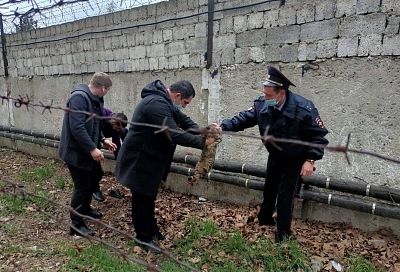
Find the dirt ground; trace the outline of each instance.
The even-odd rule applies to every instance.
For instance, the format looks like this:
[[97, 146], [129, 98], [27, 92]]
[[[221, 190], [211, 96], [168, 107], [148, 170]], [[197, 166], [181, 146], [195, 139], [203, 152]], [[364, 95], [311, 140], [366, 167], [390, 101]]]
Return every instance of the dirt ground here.
[[[63, 248], [73, 245], [77, 246], [76, 239], [68, 235], [68, 214], [67, 209], [57, 206], [46, 210], [52, 214], [51, 218], [40, 213], [38, 205], [24, 205], [25, 213], [4, 213], [4, 206], [0, 208], [0, 271], [62, 271], [64, 265], [68, 262], [68, 258], [63, 252]], [[293, 229], [300, 246], [312, 260], [319, 260], [324, 266], [326, 271], [330, 270], [330, 265], [332, 260], [343, 264], [348, 254], [360, 254], [385, 271], [400, 272], [400, 241], [387, 230], [373, 233], [366, 233], [342, 224], [327, 224], [294, 220]], [[197, 197], [179, 194], [165, 190], [160, 190], [156, 204], [156, 214], [162, 231], [167, 239], [160, 244], [167, 249], [173, 249], [173, 240], [185, 236], [183, 224], [190, 217], [209, 218], [215, 221], [221, 230], [239, 229], [244, 237], [249, 241], [254, 241], [263, 236], [273, 239], [274, 227], [260, 227], [255, 219], [256, 207], [252, 206], [240, 206], [218, 202], [199, 202]], [[47, 182], [40, 184], [31, 183], [26, 185], [27, 190], [45, 189], [50, 198], [63, 205], [68, 205], [70, 200], [71, 182], [67, 169], [59, 162], [12, 151], [4, 148], [0, 148], [0, 179], [16, 181], [21, 181], [21, 172], [50, 164], [55, 166], [55, 175]], [[106, 201], [100, 204], [93, 202], [94, 206], [100, 209], [104, 215], [103, 221], [119, 229], [132, 234], [132, 229], [130, 213], [130, 195], [128, 191], [117, 185], [115, 178], [111, 175], [106, 175], [100, 187], [106, 196]], [[123, 239], [121, 235], [103, 227], [91, 225], [97, 232], [96, 237], [116, 241]], [[106, 195], [110, 188], [118, 188], [126, 198], [120, 199], [114, 198]], [[55, 180], [63, 177], [68, 181], [63, 189], [57, 188]], [[3, 192], [16, 192], [10, 186], [4, 185]]]

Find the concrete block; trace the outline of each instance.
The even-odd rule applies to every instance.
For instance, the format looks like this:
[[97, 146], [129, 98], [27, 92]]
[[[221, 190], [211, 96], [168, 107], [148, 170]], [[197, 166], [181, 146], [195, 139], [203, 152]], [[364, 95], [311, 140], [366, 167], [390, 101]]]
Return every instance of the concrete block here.
[[350, 38], [339, 38], [338, 41], [338, 47], [337, 56], [340, 57], [356, 56], [357, 55], [358, 43], [358, 37], [354, 37]]
[[301, 24], [309, 22], [313, 22], [315, 19], [315, 6], [310, 4], [306, 5], [301, 5], [297, 11], [297, 17], [296, 15], [297, 24]]
[[213, 52], [213, 57], [212, 66], [215, 67], [220, 67], [222, 65], [221, 62], [222, 55], [222, 51], [217, 51]]
[[[198, 16], [193, 16], [195, 17], [189, 17], [186, 19], [181, 19], [176, 21], [176, 24], [177, 26], [182, 25], [189, 25], [193, 26], [200, 21]], [[198, 9], [191, 9], [193, 10], [188, 10], [180, 12], [179, 11], [176, 15], [177, 18], [190, 16], [191, 15], [196, 14], [198, 13]], [[216, 15], [218, 15], [217, 13]]]
[[207, 23], [199, 23], [195, 25], [195, 28], [194, 37], [206, 37], [207, 35]]
[[252, 61], [256, 63], [260, 63], [264, 61], [265, 56], [264, 55], [264, 49], [260, 47], [250, 47], [249, 50], [249, 57], [250, 61]]
[[279, 9], [279, 17], [278, 22], [279, 26], [283, 26], [296, 24], [296, 10], [294, 6], [289, 6], [285, 5]]
[[317, 46], [317, 50], [316, 55], [317, 53], [317, 58], [330, 58], [335, 57], [337, 53], [337, 49], [338, 45], [337, 43], [337, 39], [332, 39], [330, 40], [324, 40], [318, 41]]
[[172, 42], [168, 44], [165, 45], [165, 56], [180, 55], [185, 54], [185, 45], [184, 41], [178, 41], [176, 42]]
[[265, 50], [265, 61], [268, 62], [280, 61], [283, 62], [293, 62], [297, 61], [298, 51], [298, 44], [285, 45], [277, 45], [273, 45], [267, 46]]
[[130, 54], [129, 53], [129, 49], [127, 48], [118, 48], [120, 49], [115, 49], [113, 50], [114, 60], [121, 60], [128, 59]]
[[338, 36], [339, 32], [339, 19], [330, 19], [332, 20], [327, 20], [323, 21], [308, 23], [301, 25], [300, 38], [301, 41], [310, 41], [328, 39], [336, 38]]
[[129, 48], [129, 58], [132, 59], [136, 59], [145, 58], [146, 56], [146, 47], [144, 46], [135, 46], [137, 47], [133, 47]]
[[360, 37], [360, 41], [358, 49], [358, 56], [369, 56], [367, 55], [374, 56], [381, 55], [382, 51], [383, 36], [379, 34], [371, 34], [369, 35]]
[[192, 67], [201, 67], [202, 65], [203, 59], [204, 59], [202, 54], [198, 53], [194, 53], [189, 55], [189, 66]]
[[172, 56], [168, 58], [168, 68], [171, 69], [175, 69], [179, 68], [179, 57], [177, 56]]
[[234, 60], [234, 49], [230, 49], [226, 50], [222, 50], [221, 55], [221, 65], [231, 65], [235, 63]]
[[400, 55], [400, 35], [395, 35], [393, 36], [385, 36], [383, 40], [382, 56], [383, 55]]
[[336, 9], [336, 0], [325, 0], [316, 3], [315, 11], [315, 20], [318, 21], [323, 20], [330, 19], [335, 17]]
[[359, 14], [364, 14], [368, 13], [377, 12], [380, 10], [380, 1], [374, 0], [358, 0], [356, 6], [356, 13]]
[[[112, 44], [112, 40], [113, 39], [105, 37], [107, 38], [104, 38], [104, 49], [108, 50], [113, 48]], [[73, 52], [77, 52], [81, 51], [79, 47], [79, 43], [75, 43], [77, 44], [73, 44], [72, 47]]]
[[166, 41], [172, 41], [173, 37], [173, 33], [172, 29], [166, 29], [162, 30], [163, 32], [163, 39], [164, 43]]
[[173, 39], [176, 40], [184, 40], [195, 36], [195, 34], [194, 25], [184, 25], [186, 26], [175, 27], [173, 30]]
[[158, 62], [158, 58], [149, 58], [149, 69], [155, 71], [153, 70], [157, 70], [159, 69]]
[[299, 41], [300, 33], [300, 26], [296, 25], [293, 25], [289, 26], [285, 26], [272, 28], [267, 30], [267, 44], [275, 44], [290, 43], [294, 43]]
[[207, 39], [205, 38], [196, 38], [188, 40], [185, 41], [185, 45], [186, 53], [203, 53], [206, 51], [207, 47]]
[[179, 55], [178, 58], [178, 68], [186, 68], [190, 66], [189, 63], [190, 63], [189, 60], [189, 54], [182, 54], [184, 55]]
[[143, 31], [141, 32], [136, 33], [135, 38], [137, 46], [138, 45], [148, 45], [152, 44], [152, 32], [148, 31], [148, 32]]
[[37, 75], [43, 75], [43, 67], [35, 67], [34, 70], [34, 74]]
[[400, 17], [400, 16], [389, 16], [387, 20], [387, 25], [384, 32], [385, 34], [389, 34], [394, 35], [392, 34], [397, 34], [399, 33]]
[[386, 14], [380, 13], [374, 13], [376, 14], [362, 15], [354, 16], [343, 18], [339, 27], [340, 31], [340, 37], [353, 37], [359, 35], [366, 35], [371, 34], [380, 33], [384, 32], [386, 25]]
[[247, 46], [247, 48], [236, 48], [234, 52], [235, 62], [237, 64], [248, 63], [250, 60], [250, 50]]
[[229, 17], [225, 17], [220, 20], [220, 34], [233, 33], [234, 31], [234, 26], [233, 19], [235, 17], [230, 16]]
[[163, 41], [163, 30], [154, 30], [153, 33], [153, 43], [162, 43]]
[[316, 55], [317, 45], [316, 43], [305, 43], [303, 42], [299, 44], [299, 50], [298, 59], [299, 61], [314, 60], [316, 59]]
[[[41, 60], [41, 58], [37, 57], [33, 58], [32, 59], [32, 65], [35, 66], [40, 66], [42, 65]], [[59, 56], [58, 58], [60, 58]]]
[[382, 12], [392, 12], [399, 16], [400, 13], [400, 1], [394, 0], [382, 0]]
[[159, 57], [158, 60], [158, 65], [159, 69], [168, 69], [168, 59], [165, 57]]
[[131, 34], [127, 34], [126, 37], [127, 43], [127, 47], [131, 47], [136, 45], [135, 37], [135, 33], [129, 33]]
[[146, 49], [146, 53], [147, 57], [157, 57], [164, 56], [165, 54], [165, 45], [163, 44], [153, 44], [155, 45], [147, 46]]
[[234, 49], [236, 48], [236, 36], [233, 34], [228, 35], [218, 36], [214, 38], [214, 50]]
[[147, 58], [145, 59], [139, 59], [139, 71], [148, 71], [149, 69], [149, 59]]
[[233, 23], [234, 31], [235, 33], [239, 33], [247, 30], [248, 28], [248, 23], [247, 16], [245, 15], [243, 16], [235, 16], [233, 19]]
[[354, 15], [356, 11], [356, 8], [357, 0], [337, 0], [336, 8], [336, 12], [335, 17], [341, 17]]
[[255, 12], [257, 13], [253, 13], [249, 14], [248, 19], [248, 28], [251, 29], [258, 29], [263, 27], [264, 21], [264, 13], [262, 12]]
[[267, 29], [255, 29], [257, 30], [253, 30], [247, 31], [237, 34], [236, 39], [236, 47], [240, 47], [261, 46], [266, 44], [267, 33]]
[[269, 10], [265, 11], [264, 16], [264, 28], [266, 28], [277, 27], [279, 24], [279, 10], [277, 9], [275, 10]]

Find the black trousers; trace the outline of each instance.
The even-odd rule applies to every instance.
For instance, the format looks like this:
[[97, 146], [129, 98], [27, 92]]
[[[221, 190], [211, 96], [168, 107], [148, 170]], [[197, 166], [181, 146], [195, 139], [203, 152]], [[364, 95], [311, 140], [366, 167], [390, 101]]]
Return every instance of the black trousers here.
[[136, 234], [136, 238], [144, 242], [148, 242], [152, 241], [154, 237], [159, 230], [155, 216], [155, 201], [156, 197], [154, 197], [143, 194], [136, 192], [132, 191], [132, 220], [133, 224]]
[[[104, 173], [101, 166], [100, 162], [95, 162], [93, 166], [92, 170], [86, 170], [82, 169], [69, 165], [67, 165], [74, 183], [74, 189], [72, 194], [71, 203], [71, 207], [78, 212], [82, 214], [88, 214], [92, 211], [90, 205], [92, 197], [93, 192], [98, 191], [98, 184], [102, 177]], [[85, 225], [83, 218], [71, 212], [70, 217], [73, 225], [76, 226]]]
[[291, 235], [291, 227], [294, 199], [302, 166], [304, 162], [301, 160], [287, 160], [274, 158], [270, 156], [268, 160], [265, 185], [263, 195], [264, 198], [261, 207], [259, 216], [267, 220], [272, 221], [272, 217], [275, 207], [277, 208], [277, 235], [281, 237]]

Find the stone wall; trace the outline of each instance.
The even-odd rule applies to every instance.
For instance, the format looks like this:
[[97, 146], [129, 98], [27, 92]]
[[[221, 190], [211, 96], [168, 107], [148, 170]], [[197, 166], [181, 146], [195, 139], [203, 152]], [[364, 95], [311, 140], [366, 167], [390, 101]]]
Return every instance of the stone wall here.
[[[254, 99], [261, 94], [261, 86], [267, 62], [277, 64], [298, 87], [292, 90], [313, 100], [330, 132], [328, 137], [332, 144], [342, 143], [348, 133], [352, 133], [351, 147], [369, 150], [400, 159], [400, 138], [397, 134], [400, 129], [400, 59], [400, 37], [399, 33], [400, 15], [400, 2], [395, 0], [289, 0], [281, 7], [278, 1], [259, 3], [261, 1], [218, 0], [215, 5], [213, 67], [205, 69], [205, 54], [207, 50], [207, 0], [172, 0], [134, 9], [37, 30], [7, 36], [10, 79], [0, 78], [1, 94], [8, 90], [14, 96], [27, 94], [34, 99], [45, 101], [54, 100], [54, 104], [63, 106], [72, 87], [79, 82], [86, 82], [94, 71], [110, 72], [114, 80], [113, 91], [105, 98], [107, 107], [130, 114], [140, 98], [140, 90], [147, 82], [159, 78], [168, 84], [180, 79], [188, 79], [196, 86], [197, 94], [187, 112], [201, 125], [221, 120], [251, 106]], [[367, 156], [351, 155], [351, 165], [347, 164], [343, 154], [328, 153], [317, 166], [320, 174], [400, 187], [400, 166]], [[0, 107], [0, 123], [54, 133], [60, 133], [62, 112], [42, 115], [40, 110], [25, 110], [3, 103]], [[238, 160], [249, 163], [264, 164], [268, 155], [258, 141], [225, 136], [217, 156], [221, 159]], [[307, 62], [313, 63], [310, 70], [304, 69]], [[257, 135], [257, 128], [246, 131]]]

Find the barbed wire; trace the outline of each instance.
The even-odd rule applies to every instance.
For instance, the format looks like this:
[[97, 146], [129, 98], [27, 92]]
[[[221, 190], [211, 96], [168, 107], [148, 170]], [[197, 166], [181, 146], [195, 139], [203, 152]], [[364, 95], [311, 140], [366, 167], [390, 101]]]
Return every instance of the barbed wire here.
[[[23, 200], [27, 200], [26, 196], [41, 199], [48, 203], [63, 209], [65, 209], [74, 214], [84, 219], [92, 221], [96, 224], [106, 228], [115, 232], [130, 240], [134, 241], [139, 244], [155, 250], [161, 250], [162, 254], [171, 259], [178, 264], [185, 267], [191, 271], [198, 271], [197, 269], [180, 260], [167, 250], [155, 247], [151, 244], [141, 241], [124, 231], [118, 229], [110, 225], [99, 219], [79, 213], [70, 206], [63, 204], [44, 196], [32, 193], [25, 189], [25, 185], [22, 183], [9, 180], [4, 178], [0, 178], [0, 182], [3, 182], [13, 187], [14, 192], [10, 192], [0, 187], [0, 192], [7, 193], [14, 196], [18, 196], [16, 190], [20, 192]], [[124, 259], [134, 264], [145, 266], [151, 271], [162, 271], [160, 268], [139, 258], [130, 256], [114, 245], [102, 239], [83, 233], [70, 222], [68, 226], [90, 241], [95, 241], [105, 245], [114, 251]], [[53, 214], [48, 213], [39, 209], [39, 211], [60, 223], [63, 224], [66, 223]]]
[[[101, 120], [115, 120], [125, 124], [148, 127], [158, 129], [154, 131], [155, 134], [164, 133], [172, 142], [172, 139], [169, 132], [180, 133], [198, 133], [205, 137], [210, 134], [217, 133], [213, 127], [209, 126], [197, 129], [190, 129], [186, 130], [169, 128], [166, 124], [166, 120], [165, 118], [162, 124], [155, 124], [138, 122], [128, 121], [112, 116], [102, 116], [95, 113], [79, 110], [75, 110], [67, 107], [55, 106], [53, 104], [53, 100], [47, 103], [40, 101], [36, 103], [30, 99], [28, 95], [16, 97], [13, 97], [9, 95], [0, 95], [1, 103], [8, 102], [12, 102], [16, 108], [26, 107], [28, 112], [30, 107], [42, 109], [41, 113], [42, 115], [48, 112], [51, 114], [53, 109], [72, 113], [79, 113], [87, 115], [88, 117], [86, 121], [90, 121], [94, 118]], [[263, 136], [261, 136], [239, 132], [223, 131], [220, 133], [227, 135], [244, 138], [260, 140], [265, 144], [268, 143], [279, 149], [281, 148], [276, 143], [284, 143], [324, 149], [331, 152], [343, 153], [348, 164], [351, 164], [348, 154], [351, 153], [362, 155], [366, 155], [394, 163], [400, 164], [400, 159], [398, 159], [367, 150], [362, 150], [350, 148], [350, 144], [351, 134], [348, 135], [345, 145], [334, 145], [336, 146], [320, 144], [294, 139], [278, 138], [268, 134], [269, 132], [269, 128], [267, 128]]]
[[[35, 28], [41, 28], [73, 21], [128, 9], [139, 6], [146, 5], [169, 0], [46, 0], [42, 1], [28, 0], [8, 0], [8, 1], [0, 3], [0, 11], [3, 15], [4, 21], [18, 25], [20, 19], [29, 17], [36, 24]], [[9, 29], [8, 33], [16, 31], [15, 26], [14, 29]]]

